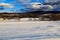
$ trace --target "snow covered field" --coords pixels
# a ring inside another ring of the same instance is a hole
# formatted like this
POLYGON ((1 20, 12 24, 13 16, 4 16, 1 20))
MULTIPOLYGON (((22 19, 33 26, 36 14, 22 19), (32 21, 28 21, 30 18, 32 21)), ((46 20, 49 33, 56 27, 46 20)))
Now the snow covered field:
POLYGON ((0 22, 0 40, 60 40, 60 21, 49 21, 51 22, 47 21, 32 21, 28 22, 0 22))

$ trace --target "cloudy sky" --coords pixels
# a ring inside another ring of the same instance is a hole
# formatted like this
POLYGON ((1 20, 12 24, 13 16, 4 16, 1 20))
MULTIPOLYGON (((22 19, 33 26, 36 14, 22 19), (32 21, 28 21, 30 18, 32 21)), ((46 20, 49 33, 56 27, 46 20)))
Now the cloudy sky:
MULTIPOLYGON (((8 12, 13 12, 18 9, 19 9, 20 6, 17 2, 16 4, 14 0, 0 0, 0 5, 3 1, 3 3, 7 3, 13 6, 15 8, 5 8, 4 6, 4 10, 0 10, 1 11, 6 12, 10 11, 8 12)), ((0 8, 1 8, 1 7, 0 6, 0 8)))
MULTIPOLYGON (((6 3, 10 5, 8 6, 13 6, 13 8, 5 7, 5 5, 3 6, 0 5, 0 13, 1 12, 26 12, 27 10, 30 11, 32 9, 29 9, 25 6, 28 5, 28 4, 33 2, 37 2, 44 3, 45 1, 45 0, 0 0, 0 4, 3 3, 6 4, 6 3)), ((46 0, 46 1, 47 2, 51 1, 50 0, 46 0)))

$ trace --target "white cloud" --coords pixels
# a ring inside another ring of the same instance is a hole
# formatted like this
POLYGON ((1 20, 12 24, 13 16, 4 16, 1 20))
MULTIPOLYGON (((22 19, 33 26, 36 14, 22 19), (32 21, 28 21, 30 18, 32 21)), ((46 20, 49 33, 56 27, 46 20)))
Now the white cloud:
POLYGON ((10 8, 14 8, 14 6, 8 3, 2 3, 4 2, 0 3, 0 6, 2 6, 10 8))
POLYGON ((45 0, 45 2, 55 2, 60 1, 60 0, 45 0))
POLYGON ((30 0, 16 0, 21 3, 26 4, 32 1, 30 0))
MULTIPOLYGON (((31 6, 31 3, 33 3, 33 2, 31 2, 32 0, 18 0, 18 2, 22 3, 23 5, 26 5, 24 7, 26 7, 26 8, 31 9, 33 7, 33 8, 36 8, 33 10, 38 9, 39 10, 40 7, 36 5, 31 6), (29 3, 30 1, 31 3, 29 3)), ((45 0, 45 2, 47 2, 47 3, 51 3, 51 2, 54 3, 58 1, 60 1, 60 0, 45 0)), ((56 8, 56 7, 58 8, 57 4, 55 7, 54 5, 48 7, 49 8, 47 11, 49 11, 51 7, 52 8, 51 10, 56 8)), ((44 12, 46 9, 44 10, 44 9, 42 9, 44 12)), ((59 6, 60 7, 60 6, 59 6)), ((41 10, 41 9, 40 9, 41 10)))
MULTIPOLYGON (((59 7, 60 3, 58 3, 60 0, 45 0, 46 3, 51 3, 51 4, 53 7, 55 9, 60 7, 60 5, 59 7), (53 4, 55 5, 52 5, 53 4)), ((56 9, 56 11, 57 11, 57 10, 56 9)))

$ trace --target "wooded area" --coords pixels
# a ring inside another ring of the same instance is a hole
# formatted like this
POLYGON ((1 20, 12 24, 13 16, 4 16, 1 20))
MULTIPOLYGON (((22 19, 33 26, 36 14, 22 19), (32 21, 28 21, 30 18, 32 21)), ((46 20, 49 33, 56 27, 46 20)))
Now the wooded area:
POLYGON ((19 18, 41 18, 44 22, 45 19, 54 20, 60 20, 60 12, 55 13, 57 12, 29 12, 27 13, 0 13, 0 18, 6 19, 10 19, 19 18))

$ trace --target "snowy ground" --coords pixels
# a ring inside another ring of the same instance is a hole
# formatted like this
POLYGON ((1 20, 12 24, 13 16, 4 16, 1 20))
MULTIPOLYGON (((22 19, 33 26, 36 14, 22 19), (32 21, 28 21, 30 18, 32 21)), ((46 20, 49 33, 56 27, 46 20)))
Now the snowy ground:
POLYGON ((47 21, 32 21, 28 22, 0 22, 0 40, 60 40, 60 21, 49 21, 51 22, 47 21))

